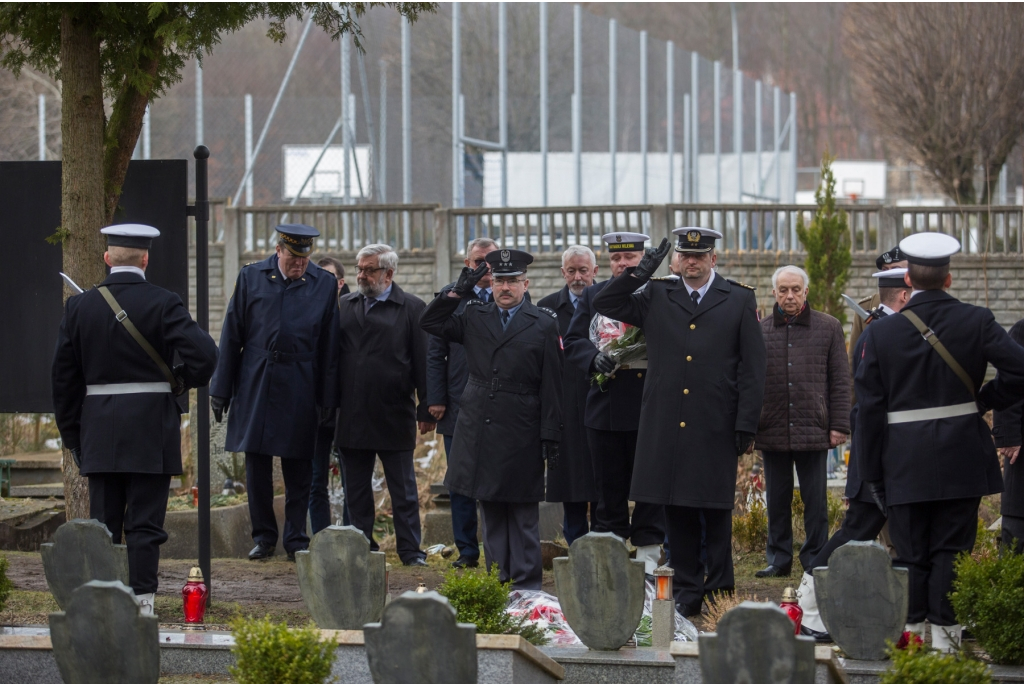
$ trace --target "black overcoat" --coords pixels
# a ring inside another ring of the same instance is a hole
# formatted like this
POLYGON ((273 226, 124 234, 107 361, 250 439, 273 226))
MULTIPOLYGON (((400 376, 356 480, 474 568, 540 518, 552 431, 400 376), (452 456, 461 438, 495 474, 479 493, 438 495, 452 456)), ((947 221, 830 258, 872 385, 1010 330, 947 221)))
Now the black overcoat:
MULTIPOLYGON (((81 475, 101 473, 134 473, 176 475, 182 473, 180 419, 181 410, 172 393, 139 393, 115 395, 86 395, 86 385, 167 381, 157 365, 121 324, 99 291, 93 289, 67 299, 58 335, 52 368, 52 387, 56 421, 65 448, 81 448, 81 475)), ((184 366, 183 378, 191 388, 207 385, 217 363, 217 349, 213 339, 194 322, 178 295, 148 282, 136 273, 121 272, 108 276, 102 284, 108 288, 131 321, 169 367, 173 367, 175 352, 184 366)))
MULTIPOLYGON (((884 480, 887 504, 892 505, 982 496, 1003 491, 996 451, 988 425, 978 413, 945 418, 889 424, 887 413, 952 406, 971 402, 972 396, 965 385, 904 315, 892 315, 870 323, 862 336, 865 341, 854 379, 858 408, 855 438, 858 444, 860 476, 866 481, 884 480)), ((961 302, 940 289, 916 293, 900 312, 913 311, 932 330, 973 381, 978 403, 987 408, 1006 409, 1024 396, 1024 351, 996 322, 990 310, 961 302), (996 379, 982 385, 989 362, 997 369, 996 379)))
MULTIPOLYGON (((468 379, 468 370, 465 351, 462 345, 453 343, 434 335, 428 335, 427 348, 427 405, 445 405, 445 415, 437 423, 436 431, 443 435, 453 436, 461 404, 461 398, 468 379)), ((465 298, 461 298, 457 313, 461 313, 470 300, 480 299, 474 291, 465 298)), ((442 289, 441 294, 448 292, 454 286, 454 282, 442 289)))
POLYGON ((756 301, 753 290, 715 274, 696 310, 681 279, 651 280, 643 290, 634 294, 638 283, 629 270, 612 281, 594 300, 595 309, 607 316, 642 327, 646 338, 649 367, 644 392, 630 499, 657 504, 722 509, 733 508, 737 468, 736 431, 756 432, 761 411, 766 368, 765 344, 757 316, 756 301))
MULTIPOLYGON (((597 501, 598 495, 593 466, 584 423, 589 385, 589 374, 570 363, 564 363, 562 374, 563 403, 562 408, 562 437, 560 445, 558 467, 547 472, 546 500, 552 502, 586 502, 597 501)), ((576 310, 571 301, 569 290, 566 285, 559 291, 540 299, 537 306, 556 311, 559 331, 564 338, 576 310)))
POLYGON ((304 275, 286 286, 275 255, 241 268, 225 317, 221 338, 219 363, 210 387, 211 396, 230 399, 225 451, 251 452, 289 458, 312 459, 318 420, 317 407, 334 408, 339 407, 338 388, 339 343, 337 281, 332 274, 310 262, 304 275))
POLYGON ((562 361, 557 322, 552 312, 541 310, 526 300, 503 331, 496 304, 473 300, 457 315, 460 299, 441 294, 428 305, 421 321, 426 332, 465 346, 470 377, 464 392, 445 481, 446 486, 457 493, 485 501, 529 503, 544 500, 544 466, 541 440, 561 441, 562 383, 562 361))
MULTIPOLYGON (((611 378, 601 387, 592 383, 587 391, 584 426, 588 428, 609 431, 638 431, 646 370, 639 369, 621 371, 611 378)), ((594 317, 598 314, 593 305, 593 297, 602 291, 611 281, 607 280, 585 288, 564 338, 566 363, 584 372, 589 381, 592 372, 591 364, 598 351, 589 336, 590 325, 594 317)))
POLYGON ((426 303, 393 283, 388 299, 375 305, 364 315, 364 296, 358 292, 342 296, 340 301, 341 407, 335 443, 340 448, 379 450, 414 450, 416 442, 417 420, 433 423, 426 401, 426 335, 419 324, 426 303))
MULTIPOLYGON (((1004 460, 1003 472, 1004 482, 1004 491, 1001 498, 1001 515, 1024 518, 1024 457, 1019 455, 1015 463, 1010 465, 1008 458, 1004 460)), ((1022 445, 1024 417, 1024 403, 1018 402, 1007 409, 993 412, 993 434, 996 447, 1009 447, 1022 445)), ((1014 324, 1009 331, 1010 337, 1020 345, 1024 345, 1024 319, 1014 324)))

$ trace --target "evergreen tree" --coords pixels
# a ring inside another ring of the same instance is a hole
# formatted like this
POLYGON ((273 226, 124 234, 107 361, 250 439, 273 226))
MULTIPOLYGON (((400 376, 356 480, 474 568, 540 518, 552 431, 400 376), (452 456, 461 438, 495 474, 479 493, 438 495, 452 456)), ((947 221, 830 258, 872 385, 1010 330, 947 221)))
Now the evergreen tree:
POLYGON ((809 226, 804 224, 802 215, 798 215, 797 234, 807 253, 804 266, 810 278, 808 302, 812 308, 830 314, 846 324, 845 307, 841 296, 845 287, 852 260, 848 218, 844 210, 836 208, 835 181, 831 167, 834 157, 826 153, 821 164, 821 182, 815 194, 817 209, 809 226))

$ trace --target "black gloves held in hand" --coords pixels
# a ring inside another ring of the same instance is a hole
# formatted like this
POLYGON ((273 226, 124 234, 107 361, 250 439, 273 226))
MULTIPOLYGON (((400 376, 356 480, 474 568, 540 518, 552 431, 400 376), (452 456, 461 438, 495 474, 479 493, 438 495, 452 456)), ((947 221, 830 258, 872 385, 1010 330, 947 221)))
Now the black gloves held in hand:
POLYGON ((338 410, 334 408, 326 408, 317 406, 318 414, 318 426, 324 427, 334 424, 335 416, 338 410))
POLYGON ((885 515, 887 514, 884 485, 883 481, 865 481, 864 483, 867 487, 871 496, 879 510, 885 515))
POLYGON ((554 441, 544 440, 542 443, 542 457, 547 463, 548 470, 554 470, 558 467, 559 447, 559 443, 554 441))
POLYGON ((175 396, 180 396, 188 392, 189 388, 184 378, 184 370, 185 368, 183 364, 177 364, 172 369, 172 374, 177 384, 175 388, 173 388, 175 396))
POLYGON ((750 451, 753 445, 755 436, 751 433, 744 431, 736 431, 735 435, 736 441, 737 456, 740 456, 750 451))
POLYGON ((452 291, 460 297, 466 297, 471 293, 478 282, 487 274, 489 267, 488 263, 484 263, 472 270, 468 267, 463 267, 462 271, 452 291))
POLYGON ((607 375, 611 375, 617 369, 617 364, 612 357, 603 352, 598 352, 592 362, 592 366, 595 371, 607 375))
POLYGON ((657 270, 671 249, 668 238, 664 238, 658 248, 647 248, 637 267, 632 272, 635 277, 645 281, 649 280, 657 270))
POLYGON ((210 405, 216 422, 221 424, 223 415, 227 413, 230 402, 229 398, 223 398, 212 396, 210 398, 210 405))
POLYGON ((81 467, 81 449, 77 447, 69 450, 76 466, 80 469, 81 467))

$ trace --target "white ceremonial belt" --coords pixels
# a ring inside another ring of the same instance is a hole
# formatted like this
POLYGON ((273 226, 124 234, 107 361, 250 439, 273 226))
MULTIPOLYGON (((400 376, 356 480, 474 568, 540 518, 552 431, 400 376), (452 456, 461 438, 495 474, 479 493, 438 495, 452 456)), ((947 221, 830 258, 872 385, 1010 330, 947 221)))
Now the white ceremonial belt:
POLYGON ((620 369, 626 370, 633 369, 644 369, 648 368, 648 360, 639 360, 620 366, 620 369))
POLYGON ((113 395, 146 393, 172 393, 170 383, 164 382, 136 382, 134 383, 121 383, 107 384, 87 385, 87 395, 113 395))
POLYGON ((974 401, 961 404, 923 409, 892 412, 887 413, 888 424, 894 424, 958 417, 978 413, 978 407, 974 401))

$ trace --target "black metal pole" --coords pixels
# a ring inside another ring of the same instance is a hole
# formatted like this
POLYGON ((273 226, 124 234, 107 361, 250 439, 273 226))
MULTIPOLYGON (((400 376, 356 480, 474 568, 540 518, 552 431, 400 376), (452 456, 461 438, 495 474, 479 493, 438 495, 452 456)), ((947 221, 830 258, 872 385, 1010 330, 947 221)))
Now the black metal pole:
MULTIPOLYGON (((208 385, 197 389, 197 441, 198 535, 198 549, 199 563, 208 591, 208 606, 212 598, 210 510, 210 415, 208 385)), ((196 163, 195 221, 196 225, 196 287, 198 324, 205 331, 209 331, 209 254, 208 235, 209 213, 208 190, 208 160, 210 153, 206 146, 200 145, 193 150, 196 163)))

